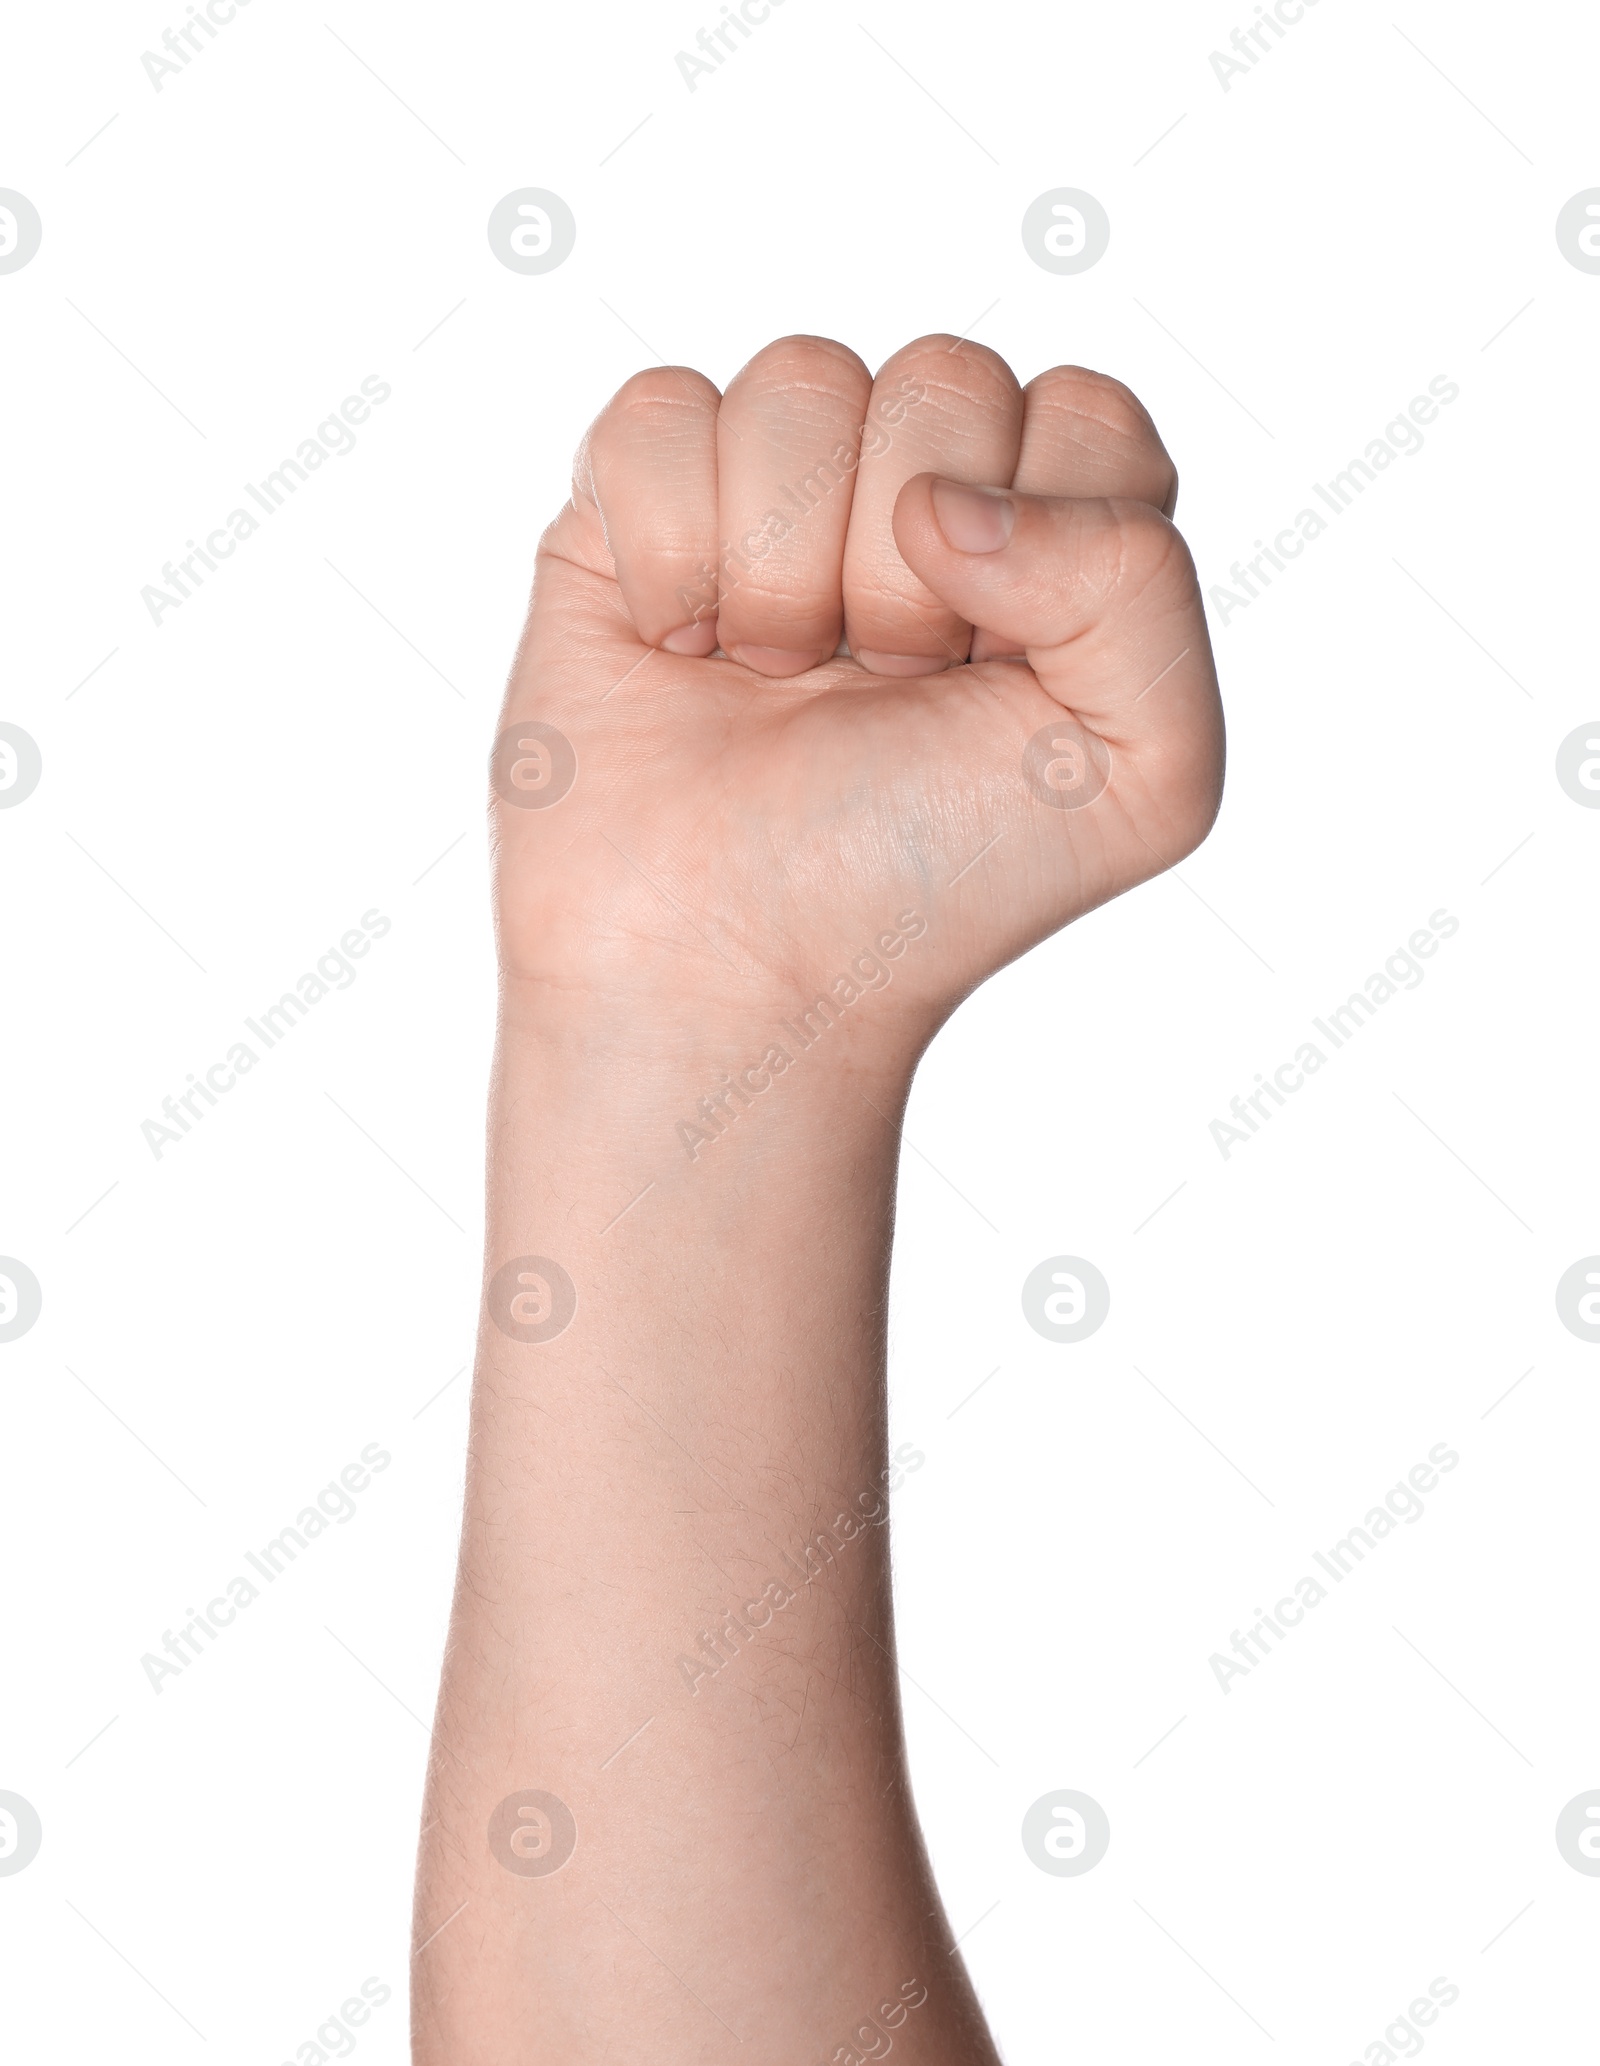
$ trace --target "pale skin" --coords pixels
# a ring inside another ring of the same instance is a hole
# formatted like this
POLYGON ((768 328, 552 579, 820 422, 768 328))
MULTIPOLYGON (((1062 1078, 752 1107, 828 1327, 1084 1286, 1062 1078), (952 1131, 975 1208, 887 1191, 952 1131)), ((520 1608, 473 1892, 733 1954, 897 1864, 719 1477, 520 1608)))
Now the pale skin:
MULTIPOLYGON (((1223 721, 1193 566, 1172 519, 1177 476, 1146 411, 1117 381, 1061 366, 1023 386, 992 351, 944 336, 908 344, 876 375, 839 343, 796 336, 763 349, 720 394, 700 373, 667 368, 636 375, 600 414, 577 454, 572 499, 546 532, 499 731, 553 726, 577 766, 556 802, 512 800, 561 786, 540 746, 497 753, 493 812, 502 1003, 489 1124, 486 1284, 516 1258, 551 1258, 576 1289, 571 1322, 538 1342, 510 1337, 484 1301, 460 1565, 424 1820, 415 1924, 414 2041, 418 2065, 841 2066, 895 2049, 916 2066, 987 2066, 998 2060, 930 1874, 907 1788, 889 1588, 884 1318, 900 1119, 917 1059, 945 1017, 987 975, 1078 916, 1179 861, 1206 836, 1221 797, 1223 721), (490 1842, 499 1804, 530 1790, 564 1803, 575 1841, 557 1870, 535 1871, 572 1841, 536 1807, 490 1842)), ((520 1314, 555 1310, 535 1285, 520 1314)))

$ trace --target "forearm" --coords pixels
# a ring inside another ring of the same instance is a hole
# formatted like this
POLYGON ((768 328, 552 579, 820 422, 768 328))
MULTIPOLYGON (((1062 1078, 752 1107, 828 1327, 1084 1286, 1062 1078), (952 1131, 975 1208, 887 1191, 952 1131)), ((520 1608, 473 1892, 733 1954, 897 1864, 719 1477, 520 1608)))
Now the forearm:
POLYGON ((909 1987, 918 2059, 987 2058, 928 1878, 906 1793, 889 1597, 883 1322, 899 1118, 910 1062, 860 1061, 842 1025, 806 1050, 763 1011, 729 1027, 660 1023, 599 1053, 512 987, 504 1014, 493 1089, 487 1278, 508 1258, 545 1256, 567 1271, 577 1295, 572 1321, 548 1341, 514 1341, 486 1314, 480 1344, 459 1587, 441 1707, 418 1921, 419 1940, 468 1902, 418 1960, 420 2060, 501 2058, 537 2003, 543 2055, 643 2060, 667 2030, 709 2061, 756 2037, 774 2060, 820 2060, 909 1987), (559 1871, 525 1878, 493 1858, 485 1831, 499 1801, 529 1788, 555 1795, 573 1813, 577 1847, 559 1871), (695 1110, 723 1073, 762 1088, 695 1110), (489 1990, 503 2016, 504 2051, 482 2039, 489 1990), (776 1044, 789 1060, 779 1073, 749 1066, 776 1044))

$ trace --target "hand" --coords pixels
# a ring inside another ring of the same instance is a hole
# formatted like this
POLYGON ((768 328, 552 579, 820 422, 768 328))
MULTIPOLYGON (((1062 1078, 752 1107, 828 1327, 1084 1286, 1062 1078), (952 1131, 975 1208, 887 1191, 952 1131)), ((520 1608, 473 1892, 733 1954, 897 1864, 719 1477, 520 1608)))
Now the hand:
POLYGON ((910 910, 928 921, 929 941, 895 970, 893 1014, 874 1017, 920 1044, 951 1006, 994 969, 1081 913, 1179 860, 1204 838, 1218 806, 1224 741, 1214 670, 1192 562, 1171 520, 1177 476, 1148 416, 1125 387, 1081 368, 1057 367, 1021 388, 1007 365, 985 347, 935 335, 902 348, 874 380, 856 354, 829 340, 794 336, 765 347, 720 394, 701 374, 674 368, 637 374, 604 409, 577 453, 572 500, 543 537, 529 617, 508 691, 497 763, 500 793, 550 807, 497 806, 501 949, 507 976, 672 1023, 785 1012, 910 910), (531 718, 556 729, 576 755, 575 779, 563 750, 505 738, 531 718))

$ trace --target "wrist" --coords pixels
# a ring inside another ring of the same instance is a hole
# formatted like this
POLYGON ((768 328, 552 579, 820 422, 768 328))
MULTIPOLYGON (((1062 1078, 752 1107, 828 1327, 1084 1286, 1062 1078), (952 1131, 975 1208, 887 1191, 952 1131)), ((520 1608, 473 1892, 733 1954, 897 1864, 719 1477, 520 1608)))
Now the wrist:
POLYGON ((710 1063, 723 1075, 767 1069, 779 1074, 798 1060, 905 1081, 948 1006, 948 944, 939 952, 927 913, 909 906, 893 917, 832 923, 827 932, 854 945, 792 941, 763 947, 758 961, 726 927, 725 945, 691 943, 693 950, 579 921, 581 914, 568 913, 567 940, 553 953, 546 927, 533 935, 502 912, 502 1031, 519 1046, 603 1068, 608 1064, 641 1072, 645 1084, 672 1082, 680 1091, 682 1074, 710 1063))
POLYGON ((937 1018, 922 1001, 858 988, 847 1004, 831 986, 768 988, 742 999, 554 985, 507 974, 501 981, 497 1078, 504 1093, 540 1104, 549 1120, 582 1127, 591 1149, 607 1153, 662 1131, 692 1163, 696 1134, 722 1139, 742 1116, 784 1109, 819 1117, 882 1104, 898 1110, 937 1018))

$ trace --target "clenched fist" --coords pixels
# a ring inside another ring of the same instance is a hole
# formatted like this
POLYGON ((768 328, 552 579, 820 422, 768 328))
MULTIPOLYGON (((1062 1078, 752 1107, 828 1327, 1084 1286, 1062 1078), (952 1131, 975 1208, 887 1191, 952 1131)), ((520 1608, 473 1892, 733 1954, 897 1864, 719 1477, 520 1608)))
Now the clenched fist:
POLYGON ((987 348, 936 335, 903 347, 874 378, 854 352, 825 338, 789 337, 762 349, 722 394, 701 374, 673 367, 635 375, 591 426, 576 460, 572 499, 543 537, 529 618, 508 691, 495 760, 501 950, 506 975, 660 1023, 771 1020, 908 909, 929 920, 931 947, 896 971, 892 1025, 918 1043, 974 984, 1044 935, 1187 854, 1208 831, 1219 802, 1224 739, 1213 664, 1190 555, 1171 522, 1177 476, 1146 411, 1120 383, 1077 367, 1056 367, 1023 386, 987 348))
POLYGON ((1113 380, 1061 367, 1022 387, 993 352, 941 336, 906 346, 876 377, 841 345, 802 336, 764 349, 721 396, 702 375, 666 368, 628 382, 583 440, 570 503, 547 531, 492 764, 503 992, 490 1118, 487 1247, 461 1558, 418 1877, 417 2066, 494 2066, 537 2055, 589 2066, 715 2066, 876 2056, 902 2027, 918 2066, 999 2066, 917 1832, 904 1756, 888 1564, 885 1315, 900 1113, 920 1050, 950 1008, 994 969, 1079 913, 1181 858, 1206 834, 1220 795, 1223 727, 1193 567, 1171 520, 1176 476, 1145 411, 1113 380), (558 1804, 568 1842, 536 1876, 508 1867, 492 1833, 530 1796, 558 1804))

